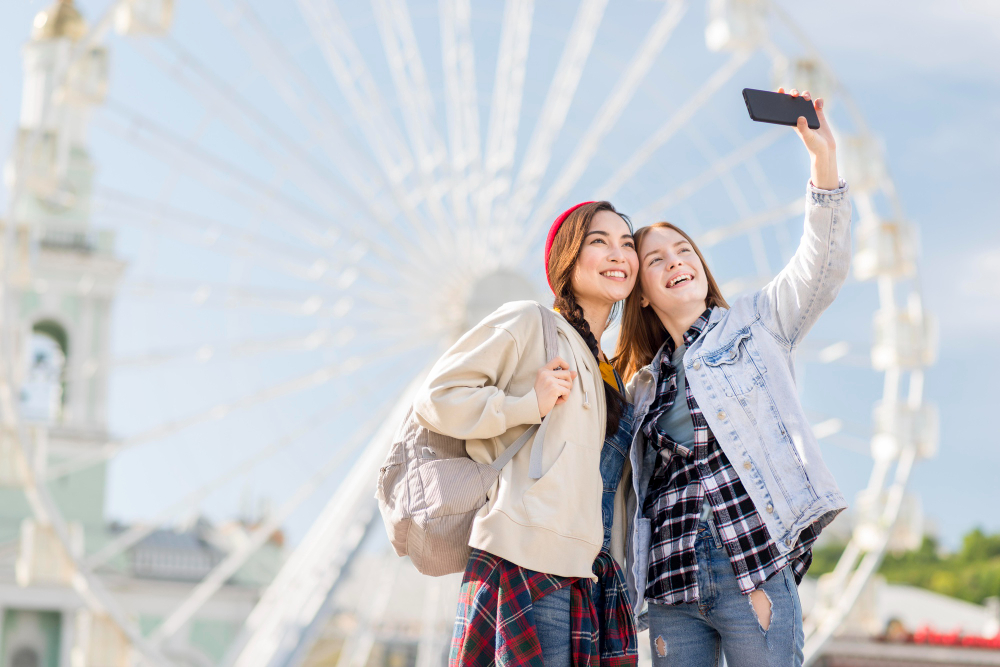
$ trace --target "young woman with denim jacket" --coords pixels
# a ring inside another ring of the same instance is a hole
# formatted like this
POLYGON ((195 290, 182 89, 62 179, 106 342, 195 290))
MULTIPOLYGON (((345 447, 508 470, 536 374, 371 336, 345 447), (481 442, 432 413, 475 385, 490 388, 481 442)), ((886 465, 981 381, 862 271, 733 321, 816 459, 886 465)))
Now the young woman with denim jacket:
POLYGON ((822 99, 815 101, 821 128, 811 131, 802 117, 795 129, 810 154, 811 164, 803 237, 792 260, 768 285, 728 306, 696 245, 685 232, 668 223, 657 223, 635 234, 640 263, 639 286, 626 303, 615 364, 626 378, 635 413, 631 458, 634 495, 630 497, 630 552, 627 579, 637 615, 647 601, 652 659, 656 666, 714 667, 723 652, 730 667, 801 665, 804 638, 797 586, 811 562, 811 546, 822 529, 847 506, 822 458, 796 391, 793 356, 797 345, 837 294, 849 270, 851 209, 845 183, 838 178, 834 138, 824 116, 822 99))
POLYGON ((471 458, 489 464, 529 426, 548 414, 540 472, 531 473, 532 450, 541 446, 537 436, 502 469, 500 481, 475 519, 469 544, 474 548, 464 575, 450 659, 451 666, 508 664, 568 667, 572 664, 636 665, 637 657, 636 631, 623 571, 626 549, 624 491, 619 488, 632 435, 631 408, 625 401, 623 384, 600 350, 599 342, 615 307, 632 291, 638 267, 630 223, 607 202, 587 202, 568 209, 553 224, 546 243, 545 269, 556 300, 559 357, 546 365, 543 353, 540 313, 533 301, 506 304, 461 338, 435 366, 414 404, 416 415, 427 428, 465 440, 471 458))

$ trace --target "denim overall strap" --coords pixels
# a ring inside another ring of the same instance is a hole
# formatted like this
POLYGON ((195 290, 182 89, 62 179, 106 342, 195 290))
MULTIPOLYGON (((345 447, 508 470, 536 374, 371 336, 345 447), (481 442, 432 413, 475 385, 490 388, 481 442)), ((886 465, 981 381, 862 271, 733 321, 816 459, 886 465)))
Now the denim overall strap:
MULTIPOLYGON (((627 403, 617 430, 611 434, 607 434, 602 449, 600 463, 600 470, 603 484, 602 505, 602 513, 604 536, 602 549, 607 551, 610 547, 610 542, 614 513, 614 501, 624 468, 624 463, 628 453, 632 438, 632 426, 634 407, 627 403)), ((616 371, 615 378, 622 396, 624 396, 624 386, 616 371)))

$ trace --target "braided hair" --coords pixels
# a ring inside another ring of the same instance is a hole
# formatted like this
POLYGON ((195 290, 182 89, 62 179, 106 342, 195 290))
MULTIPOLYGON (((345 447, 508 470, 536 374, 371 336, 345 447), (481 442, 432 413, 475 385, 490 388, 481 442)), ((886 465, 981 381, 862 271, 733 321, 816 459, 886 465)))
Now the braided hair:
MULTIPOLYGON (((583 205, 573 210, 561 225, 553 240, 547 269, 549 282, 556 294, 554 305, 586 343, 594 357, 600 362, 600 352, 597 340, 584 316, 583 308, 577 303, 571 282, 572 273, 593 219, 598 212, 607 211, 620 215, 631 231, 631 223, 625 215, 618 213, 610 202, 600 201, 583 205)), ((626 408, 626 401, 617 388, 602 381, 606 402, 606 434, 615 434, 626 408)), ((614 304, 610 319, 614 320, 620 312, 622 304, 614 304)))

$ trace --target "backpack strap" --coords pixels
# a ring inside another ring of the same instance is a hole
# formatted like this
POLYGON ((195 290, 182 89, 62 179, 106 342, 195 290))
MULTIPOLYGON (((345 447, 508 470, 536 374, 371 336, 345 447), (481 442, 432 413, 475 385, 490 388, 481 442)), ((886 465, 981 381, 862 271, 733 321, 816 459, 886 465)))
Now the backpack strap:
MULTIPOLYGON (((529 476, 533 479, 539 479, 542 475, 542 451, 546 429, 548 424, 548 415, 542 419, 541 424, 533 424, 493 462, 492 467, 500 471, 518 452, 531 437, 535 435, 535 442, 532 449, 529 467, 529 476)), ((536 304, 541 314, 544 351, 547 363, 551 361, 558 356, 558 341, 557 326, 554 313, 540 304, 536 304)))

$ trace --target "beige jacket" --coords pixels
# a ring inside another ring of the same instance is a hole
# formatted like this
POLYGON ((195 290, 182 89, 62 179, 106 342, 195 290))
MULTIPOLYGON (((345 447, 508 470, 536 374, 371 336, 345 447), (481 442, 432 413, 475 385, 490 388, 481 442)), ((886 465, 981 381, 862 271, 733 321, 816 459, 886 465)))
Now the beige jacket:
MULTIPOLYGON (((578 374, 566 403, 555 406, 550 416, 543 451, 543 476, 536 481, 529 477, 530 450, 538 444, 528 442, 504 469, 485 506, 475 518, 469 544, 529 569, 566 577, 592 577, 592 565, 601 548, 603 536, 601 508, 602 487, 600 457, 605 428, 605 397, 598 363, 579 334, 562 316, 556 315, 560 355, 578 374)), ((534 301, 506 303, 457 341, 435 365, 414 403, 414 411, 424 427, 466 441, 468 454, 477 462, 491 463, 529 427, 541 421, 534 388, 537 372, 545 363, 541 318, 534 301)), ((623 561, 623 541, 615 538, 611 555, 623 561)))

